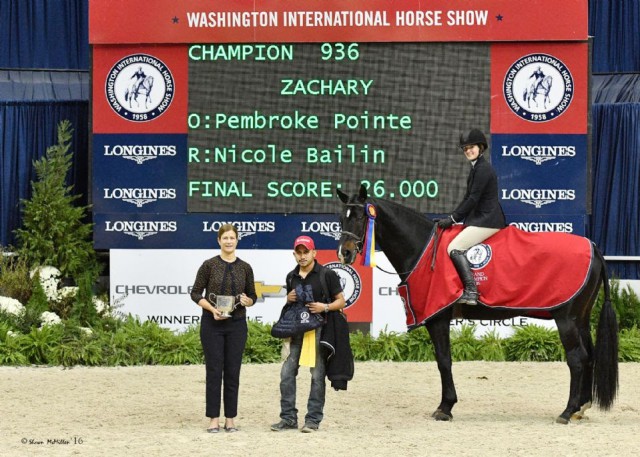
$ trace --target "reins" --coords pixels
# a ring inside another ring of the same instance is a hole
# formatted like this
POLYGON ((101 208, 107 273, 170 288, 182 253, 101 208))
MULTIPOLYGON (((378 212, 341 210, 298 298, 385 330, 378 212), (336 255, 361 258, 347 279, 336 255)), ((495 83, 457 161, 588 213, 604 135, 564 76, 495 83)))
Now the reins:
POLYGON ((436 223, 435 228, 434 245, 432 257, 431 268, 432 272, 435 268, 438 246, 440 239, 440 237, 444 230, 442 231, 438 230, 438 227, 436 223))

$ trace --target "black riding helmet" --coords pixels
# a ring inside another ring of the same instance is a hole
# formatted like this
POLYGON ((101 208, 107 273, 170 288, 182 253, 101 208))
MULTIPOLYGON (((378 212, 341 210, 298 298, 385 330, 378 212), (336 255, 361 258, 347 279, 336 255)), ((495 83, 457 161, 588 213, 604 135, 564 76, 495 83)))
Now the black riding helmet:
POLYGON ((460 136, 460 143, 459 145, 463 150, 465 146, 472 145, 483 145, 482 151, 488 149, 488 144, 485 136, 481 130, 477 129, 472 129, 465 135, 463 132, 460 136))

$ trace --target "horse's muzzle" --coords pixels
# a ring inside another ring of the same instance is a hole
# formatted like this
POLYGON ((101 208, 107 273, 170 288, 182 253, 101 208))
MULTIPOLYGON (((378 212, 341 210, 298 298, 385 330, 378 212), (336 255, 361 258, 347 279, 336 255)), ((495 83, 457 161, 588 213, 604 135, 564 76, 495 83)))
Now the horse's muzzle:
POLYGON ((338 258, 342 264, 349 265, 353 264, 357 256, 358 251, 357 251, 355 243, 351 241, 347 241, 339 246, 337 254, 338 258))

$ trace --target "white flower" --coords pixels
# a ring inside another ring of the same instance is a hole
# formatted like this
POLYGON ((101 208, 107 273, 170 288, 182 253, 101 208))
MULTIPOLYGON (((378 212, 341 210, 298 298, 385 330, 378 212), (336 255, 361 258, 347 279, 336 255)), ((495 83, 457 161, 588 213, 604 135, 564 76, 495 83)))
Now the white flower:
POLYGON ((92 300, 94 306, 99 315, 100 314, 104 313, 103 312, 107 311, 109 305, 102 300, 96 297, 93 297, 92 300))
POLYGON ((60 318, 56 313, 46 311, 41 314, 40 319, 42 323, 40 327, 41 328, 45 326, 52 325, 61 324, 61 320, 60 318))
POLYGON ((37 267, 30 272, 30 277, 33 278, 37 272, 39 275, 40 282, 44 290, 46 297, 50 300, 55 301, 59 301, 58 290, 58 284, 61 273, 58 269, 52 266, 40 266, 42 267, 37 267))
POLYGON ((13 315, 18 316, 24 312, 24 306, 17 300, 13 298, 9 297, 0 296, 0 310, 13 315))
POLYGON ((53 277, 58 278, 61 276, 61 271, 56 268, 52 266, 41 266, 33 269, 30 273, 30 277, 33 278, 37 272, 41 280, 47 280, 53 277))
POLYGON ((92 335, 92 333, 93 333, 91 328, 83 327, 79 327, 81 331, 87 335, 92 335))
POLYGON ((6 337, 13 337, 18 336, 18 333, 10 330, 8 330, 6 335, 8 336, 6 337))
POLYGON ((59 291, 59 298, 62 299, 75 297, 77 293, 79 288, 78 287, 66 286, 67 287, 62 287, 59 291))

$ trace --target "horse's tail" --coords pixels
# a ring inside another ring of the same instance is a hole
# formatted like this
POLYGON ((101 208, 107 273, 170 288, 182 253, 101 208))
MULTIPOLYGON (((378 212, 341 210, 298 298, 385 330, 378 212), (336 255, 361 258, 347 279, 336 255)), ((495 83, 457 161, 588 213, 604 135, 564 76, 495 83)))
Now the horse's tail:
POLYGON ((614 402, 618 391, 618 326, 615 312, 611 303, 609 282, 606 263, 599 249, 594 244, 594 251, 602 264, 601 273, 604 290, 604 300, 600 314, 597 329, 596 344, 594 350, 593 378, 592 393, 595 402, 604 410, 610 409, 614 402))

